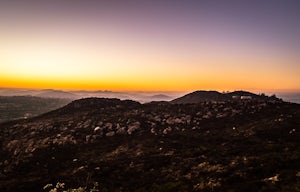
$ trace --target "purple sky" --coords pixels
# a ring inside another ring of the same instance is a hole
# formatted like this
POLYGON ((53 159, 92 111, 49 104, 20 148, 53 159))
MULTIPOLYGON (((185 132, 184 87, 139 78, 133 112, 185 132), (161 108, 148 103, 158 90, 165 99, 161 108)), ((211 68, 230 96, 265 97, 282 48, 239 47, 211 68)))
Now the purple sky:
MULTIPOLYGON (((226 58, 226 63, 215 65, 216 69, 222 67, 230 69, 236 67, 249 69, 255 76, 255 69, 264 64, 261 59, 271 58, 282 62, 270 62, 266 64, 269 68, 273 67, 277 69, 273 76, 278 75, 278 71, 283 71, 283 76, 292 77, 286 82, 291 84, 288 88, 300 89, 300 85, 292 82, 300 79, 295 76, 300 72, 299 60, 300 46, 300 1, 294 0, 251 0, 247 1, 235 0, 220 0, 216 1, 210 0, 203 1, 199 0, 139 1, 133 0, 89 1, 80 0, 27 1, 1 0, 0 5, 0 20, 1 26, 0 39, 6 39, 9 44, 11 39, 18 40, 29 39, 35 42, 43 41, 63 42, 67 44, 81 45, 85 50, 99 52, 107 47, 108 50, 115 50, 116 54, 124 52, 130 57, 129 62, 160 59, 154 55, 163 55, 164 60, 177 60, 178 64, 174 64, 178 69, 186 67, 198 69, 194 65, 202 65, 213 58, 219 59, 211 63, 221 62, 222 58, 226 58), (244 58, 259 60, 250 64, 240 62, 244 58), (143 58, 134 60, 135 55, 143 58), (230 64, 231 58, 234 64, 230 64)), ((267 68, 263 73, 268 73, 267 68)), ((6 65, 3 61, 0 65, 6 65)), ((162 71, 163 75, 168 73, 162 71)), ((5 49, 4 44, 1 48, 5 49)))

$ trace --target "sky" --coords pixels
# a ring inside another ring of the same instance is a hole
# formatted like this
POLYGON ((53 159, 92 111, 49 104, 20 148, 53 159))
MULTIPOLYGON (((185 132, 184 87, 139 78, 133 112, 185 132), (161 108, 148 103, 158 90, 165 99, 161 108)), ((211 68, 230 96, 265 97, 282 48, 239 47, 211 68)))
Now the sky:
POLYGON ((49 1, 27 0, 18 1, 14 0, 1 0, 0 5, 0 87, 22 88, 87 89, 85 90, 153 91, 234 90, 265 91, 300 91, 300 0, 226 0, 154 0, 150 1, 140 0, 110 0, 106 1, 76 0, 53 0, 49 1))

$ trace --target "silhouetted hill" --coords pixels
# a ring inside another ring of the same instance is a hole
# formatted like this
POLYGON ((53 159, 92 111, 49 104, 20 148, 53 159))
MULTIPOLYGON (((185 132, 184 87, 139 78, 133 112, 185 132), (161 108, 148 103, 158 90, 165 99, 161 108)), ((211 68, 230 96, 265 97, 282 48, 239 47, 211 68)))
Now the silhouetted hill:
POLYGON ((240 100, 246 99, 250 99, 275 101, 279 101, 280 100, 274 97, 270 97, 263 95, 258 95, 250 92, 244 91, 236 91, 232 92, 222 93, 215 91, 196 91, 191 93, 190 93, 179 98, 172 100, 171 103, 176 104, 198 103, 202 102, 211 101, 215 101, 219 102, 220 101, 224 101, 236 99, 242 99, 240 100))
POLYGON ((207 101, 223 101, 229 99, 229 97, 228 96, 223 94, 216 91, 196 91, 191 93, 190 93, 184 96, 171 101, 171 103, 176 104, 194 103, 197 103, 207 101))
POLYGON ((272 99, 271 98, 263 94, 262 95, 258 95, 250 92, 244 91, 233 91, 235 92, 230 92, 225 94, 231 97, 231 98, 234 97, 238 96, 239 98, 244 97, 251 97, 253 99, 268 100, 272 99))
MULTIPOLYGON (((300 172, 300 134, 298 130, 300 125, 300 105, 267 100, 245 99, 231 99, 220 102, 203 102, 192 104, 171 104, 167 102, 153 102, 145 104, 127 100, 96 98, 88 98, 74 101, 62 108, 31 119, 0 124, 0 192, 43 191, 43 186, 48 183, 65 182, 67 187, 75 187, 91 185, 95 180, 99 183, 100 191, 123 191, 127 192, 148 191, 162 192, 169 191, 222 191, 238 192, 242 191, 257 192, 271 191, 278 192, 285 192, 296 191, 300 184, 299 176, 300 172)), ((219 93, 211 92, 207 95, 218 97, 219 93)))
POLYGON ((77 112, 82 113, 88 111, 86 112, 90 112, 97 111, 107 109, 109 110, 113 108, 118 109, 124 108, 128 109, 128 110, 132 108, 139 107, 141 104, 138 102, 130 100, 123 100, 112 98, 84 98, 82 99, 76 100, 61 108, 49 113, 48 113, 44 115, 52 114, 56 116, 61 115, 65 115, 72 114, 77 112))

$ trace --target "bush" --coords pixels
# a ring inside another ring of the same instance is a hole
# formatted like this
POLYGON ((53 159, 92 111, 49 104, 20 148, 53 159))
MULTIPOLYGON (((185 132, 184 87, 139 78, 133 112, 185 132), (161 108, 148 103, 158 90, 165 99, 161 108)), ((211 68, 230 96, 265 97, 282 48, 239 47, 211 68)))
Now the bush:
POLYGON ((50 192, 99 192, 98 185, 97 181, 96 183, 95 181, 93 188, 88 189, 87 187, 81 187, 73 189, 66 189, 65 191, 65 184, 63 183, 58 182, 55 186, 53 184, 49 184, 45 185, 43 189, 50 192))

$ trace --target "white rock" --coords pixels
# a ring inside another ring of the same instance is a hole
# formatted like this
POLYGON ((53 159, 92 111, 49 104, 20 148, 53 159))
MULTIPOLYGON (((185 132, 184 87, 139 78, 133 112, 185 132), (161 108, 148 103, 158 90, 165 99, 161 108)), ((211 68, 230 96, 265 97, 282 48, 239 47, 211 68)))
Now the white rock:
POLYGON ((100 130, 102 130, 102 128, 98 126, 94 128, 94 132, 96 132, 100 130))

